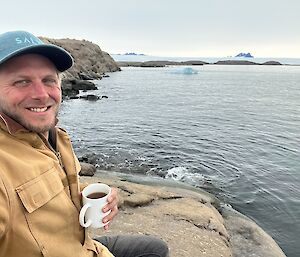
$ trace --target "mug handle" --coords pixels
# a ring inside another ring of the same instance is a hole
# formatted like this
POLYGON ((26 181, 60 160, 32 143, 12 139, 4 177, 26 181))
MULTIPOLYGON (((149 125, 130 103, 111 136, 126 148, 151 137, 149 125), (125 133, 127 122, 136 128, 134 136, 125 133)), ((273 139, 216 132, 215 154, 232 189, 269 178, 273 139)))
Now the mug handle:
POLYGON ((86 203, 82 208, 80 211, 79 220, 81 226, 86 228, 90 226, 92 224, 92 220, 90 219, 88 219, 86 223, 84 220, 85 214, 87 210, 87 209, 91 207, 91 204, 90 203, 86 203))

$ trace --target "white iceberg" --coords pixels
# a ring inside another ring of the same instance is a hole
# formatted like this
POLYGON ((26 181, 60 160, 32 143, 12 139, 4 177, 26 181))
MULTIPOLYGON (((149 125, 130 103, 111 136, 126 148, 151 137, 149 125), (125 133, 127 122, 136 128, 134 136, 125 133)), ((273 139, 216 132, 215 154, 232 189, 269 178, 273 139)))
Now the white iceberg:
POLYGON ((188 74, 186 75, 194 74, 198 74, 198 70, 196 70, 190 67, 185 67, 183 68, 182 68, 171 71, 172 74, 188 74))

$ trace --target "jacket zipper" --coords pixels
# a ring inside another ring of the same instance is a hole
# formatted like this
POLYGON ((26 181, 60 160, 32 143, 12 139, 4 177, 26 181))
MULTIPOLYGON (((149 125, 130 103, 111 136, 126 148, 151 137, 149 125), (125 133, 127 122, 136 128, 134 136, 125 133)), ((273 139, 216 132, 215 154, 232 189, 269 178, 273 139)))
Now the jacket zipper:
POLYGON ((41 138, 48 148, 54 153, 58 160, 61 168, 64 170, 64 166, 63 164, 61 155, 59 151, 56 151, 58 150, 53 148, 53 147, 45 137, 40 135, 41 138))
POLYGON ((64 166, 62 160, 61 155, 59 151, 54 151, 56 156, 58 159, 60 165, 63 170, 64 170, 64 166))

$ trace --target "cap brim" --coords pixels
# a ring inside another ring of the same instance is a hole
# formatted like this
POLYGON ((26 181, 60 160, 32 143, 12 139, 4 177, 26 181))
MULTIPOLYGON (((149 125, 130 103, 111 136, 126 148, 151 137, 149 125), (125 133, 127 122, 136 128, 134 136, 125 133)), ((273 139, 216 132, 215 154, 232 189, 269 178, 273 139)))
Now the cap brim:
POLYGON ((5 62, 14 57, 25 54, 39 54, 44 56, 48 58, 56 67, 58 71, 62 72, 72 67, 73 63, 73 59, 72 57, 67 51, 60 47, 53 45, 46 44, 42 45, 35 45, 17 50, 4 58, 4 59, 0 60, 0 64, 4 63, 5 62))

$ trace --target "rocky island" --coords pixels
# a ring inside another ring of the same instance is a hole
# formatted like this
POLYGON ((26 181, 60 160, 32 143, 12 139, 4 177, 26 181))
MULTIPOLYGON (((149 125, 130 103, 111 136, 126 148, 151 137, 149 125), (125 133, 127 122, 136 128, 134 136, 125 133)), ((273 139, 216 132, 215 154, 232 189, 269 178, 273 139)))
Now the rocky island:
POLYGON ((249 58, 253 58, 253 56, 249 53, 240 53, 234 57, 242 57, 249 58))

